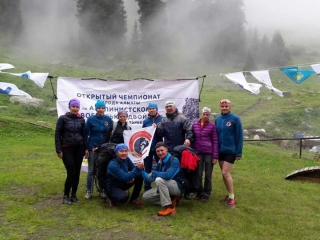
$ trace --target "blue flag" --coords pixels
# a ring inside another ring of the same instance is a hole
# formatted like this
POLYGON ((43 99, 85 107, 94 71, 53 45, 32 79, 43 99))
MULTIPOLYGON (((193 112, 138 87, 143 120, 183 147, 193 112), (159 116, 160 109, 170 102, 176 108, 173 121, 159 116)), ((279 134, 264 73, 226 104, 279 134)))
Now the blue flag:
POLYGON ((313 70, 298 70, 298 67, 286 67, 284 68, 280 68, 281 71, 286 75, 293 81, 298 84, 302 83, 302 82, 308 78, 313 74, 316 72, 313 70))

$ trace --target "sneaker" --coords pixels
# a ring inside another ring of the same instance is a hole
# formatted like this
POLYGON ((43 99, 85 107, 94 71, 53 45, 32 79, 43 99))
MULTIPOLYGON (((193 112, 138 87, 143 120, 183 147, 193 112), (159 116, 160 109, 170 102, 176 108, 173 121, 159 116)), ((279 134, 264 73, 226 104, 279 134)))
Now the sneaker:
POLYGON ((209 200, 209 195, 205 194, 203 194, 201 198, 201 201, 206 202, 210 201, 209 200))
POLYGON ((99 193, 100 195, 101 200, 102 199, 106 199, 107 197, 105 190, 103 190, 99 193))
POLYGON ((229 198, 227 202, 227 205, 231 208, 235 207, 236 199, 235 198, 233 199, 229 198))
POLYGON ((158 212, 158 216, 167 216, 171 214, 175 211, 175 208, 170 205, 171 206, 167 206, 162 210, 158 212))
POLYGON ((72 203, 69 197, 70 196, 65 196, 64 195, 62 204, 71 204, 72 203))
POLYGON ((181 199, 181 197, 179 196, 175 196, 172 200, 172 204, 175 209, 181 199))
POLYGON ((202 194, 201 193, 197 193, 195 197, 193 198, 196 200, 201 200, 202 198, 202 194))
POLYGON ((92 199, 92 193, 89 191, 87 191, 85 197, 86 200, 88 200, 92 199))
POLYGON ((71 201, 71 202, 75 203, 79 203, 80 201, 77 197, 76 195, 72 195, 70 199, 71 201))
POLYGON ((229 196, 228 195, 224 198, 219 200, 221 201, 219 202, 227 202, 229 200, 229 196))
POLYGON ((138 199, 136 199, 129 202, 129 204, 130 204, 138 206, 142 206, 145 204, 143 202, 138 199))

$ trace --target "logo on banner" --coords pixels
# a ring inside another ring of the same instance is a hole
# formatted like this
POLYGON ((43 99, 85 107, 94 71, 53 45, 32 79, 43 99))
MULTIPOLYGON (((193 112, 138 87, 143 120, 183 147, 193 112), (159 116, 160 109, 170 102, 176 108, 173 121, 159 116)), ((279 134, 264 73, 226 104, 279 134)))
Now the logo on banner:
POLYGON ((149 132, 145 131, 139 131, 131 136, 129 140, 129 150, 131 154, 139 158, 141 158, 146 152, 152 138, 152 136, 149 132))

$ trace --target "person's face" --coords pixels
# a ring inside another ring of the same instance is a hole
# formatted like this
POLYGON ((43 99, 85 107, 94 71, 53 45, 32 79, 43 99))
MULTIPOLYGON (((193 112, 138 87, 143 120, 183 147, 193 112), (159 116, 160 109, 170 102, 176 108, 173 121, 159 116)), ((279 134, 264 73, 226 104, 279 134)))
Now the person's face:
POLYGON ((228 103, 221 103, 220 106, 220 110, 222 114, 226 114, 230 112, 231 108, 231 105, 228 103))
POLYGON ((128 150, 126 149, 122 149, 120 150, 115 154, 121 159, 124 160, 127 158, 128 154, 128 150))
POLYGON ((168 153, 168 149, 166 147, 162 146, 160 148, 159 146, 156 150, 157 156, 161 159, 165 158, 168 153))
POLYGON ((78 114, 80 108, 77 106, 70 106, 69 109, 70 113, 76 115, 78 114))
POLYGON ((102 116, 103 116, 105 112, 105 108, 104 107, 100 107, 95 111, 97 111, 97 115, 102 116))
POLYGON ((120 114, 119 116, 119 120, 121 123, 125 123, 127 120, 127 116, 124 114, 120 114))
POLYGON ((209 112, 206 112, 202 113, 202 114, 201 118, 203 122, 205 122, 209 121, 210 117, 210 113, 209 112))
POLYGON ((157 112, 156 108, 154 108, 150 107, 149 109, 148 107, 148 111, 149 115, 154 116, 155 116, 157 112))
POLYGON ((175 111, 176 107, 172 105, 167 106, 165 107, 166 111, 166 113, 171 114, 173 114, 175 111))

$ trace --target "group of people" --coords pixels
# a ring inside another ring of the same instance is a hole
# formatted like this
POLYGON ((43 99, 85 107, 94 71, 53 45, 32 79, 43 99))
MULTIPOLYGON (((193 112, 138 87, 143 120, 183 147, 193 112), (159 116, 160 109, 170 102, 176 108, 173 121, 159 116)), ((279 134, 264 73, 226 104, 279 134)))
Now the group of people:
POLYGON ((227 196, 220 201, 226 202, 229 207, 234 207, 236 200, 234 196, 233 181, 230 173, 235 161, 240 159, 242 155, 243 139, 242 123, 239 117, 231 113, 231 102, 227 99, 220 100, 220 108, 221 114, 214 122, 210 121, 211 111, 208 107, 203 107, 200 119, 192 123, 182 114, 178 110, 172 100, 165 103, 166 116, 159 115, 157 104, 152 102, 148 104, 148 117, 144 119, 142 127, 154 126, 156 129, 148 156, 141 162, 133 163, 128 156, 128 147, 124 142, 123 131, 132 129, 127 122, 128 114, 125 110, 118 112, 118 121, 114 121, 105 114, 105 103, 99 99, 95 104, 96 114, 91 116, 86 120, 79 114, 80 104, 79 99, 70 99, 69 104, 69 112, 59 117, 57 122, 55 136, 56 152, 63 162, 67 172, 64 189, 63 204, 78 203, 77 192, 80 177, 80 173, 83 157, 88 158, 88 169, 85 199, 91 199, 93 192, 93 174, 97 158, 99 167, 99 193, 101 198, 108 198, 110 207, 114 207, 118 204, 128 202, 140 206, 145 204, 138 199, 143 186, 144 188, 142 200, 161 205, 162 209, 156 213, 160 216, 165 216, 176 213, 176 205, 180 200, 184 190, 182 185, 183 173, 181 169, 179 159, 172 154, 174 147, 181 145, 193 148, 200 159, 198 169, 198 185, 195 196, 195 200, 208 201, 212 190, 212 174, 214 165, 219 162, 223 180, 227 191, 227 196), (98 154, 105 148, 106 144, 113 144, 115 155, 99 159, 98 154), (127 190, 133 186, 131 197, 127 190), (152 182, 156 183, 152 189, 152 182), (202 180, 204 172, 204 182, 202 180))

